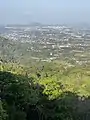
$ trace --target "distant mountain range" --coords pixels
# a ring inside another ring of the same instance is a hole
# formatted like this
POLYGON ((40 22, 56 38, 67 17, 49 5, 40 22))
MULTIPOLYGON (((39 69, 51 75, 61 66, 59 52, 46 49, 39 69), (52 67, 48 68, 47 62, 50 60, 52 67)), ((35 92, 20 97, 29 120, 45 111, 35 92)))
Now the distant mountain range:
POLYGON ((36 26, 49 26, 47 25, 56 26, 66 26, 71 27, 69 26, 73 27, 84 28, 90 28, 90 24, 88 23, 82 22, 84 23, 78 23, 64 24, 44 24, 37 22, 33 22, 29 24, 10 24, 4 25, 0 25, 0 29, 4 28, 5 26, 10 27, 23 27, 36 26))

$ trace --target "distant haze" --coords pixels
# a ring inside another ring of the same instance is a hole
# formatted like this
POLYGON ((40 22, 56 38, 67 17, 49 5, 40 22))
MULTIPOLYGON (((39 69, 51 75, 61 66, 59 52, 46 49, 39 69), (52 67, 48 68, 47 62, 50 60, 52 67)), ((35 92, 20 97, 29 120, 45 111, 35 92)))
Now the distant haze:
POLYGON ((90 23, 90 0, 0 0, 0 24, 28 24, 32 22, 37 22, 45 24, 65 24, 82 23, 90 23))

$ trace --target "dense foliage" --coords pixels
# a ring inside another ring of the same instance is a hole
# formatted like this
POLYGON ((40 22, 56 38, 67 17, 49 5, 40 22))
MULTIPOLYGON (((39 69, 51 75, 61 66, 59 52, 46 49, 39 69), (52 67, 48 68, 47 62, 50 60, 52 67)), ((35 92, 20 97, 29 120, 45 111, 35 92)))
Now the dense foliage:
POLYGON ((89 100, 90 92, 90 81, 89 83, 90 75, 90 71, 89 67, 85 66, 79 67, 71 67, 67 65, 64 66, 63 64, 56 62, 51 62, 53 63, 39 63, 34 66, 30 67, 25 67, 20 65, 8 63, 1 63, 0 68, 1 69, 0 74, 0 120, 32 120, 40 120, 38 119, 44 120, 42 119, 49 120, 80 120, 84 119, 85 120, 90 118, 89 112, 90 108, 90 98, 89 100))

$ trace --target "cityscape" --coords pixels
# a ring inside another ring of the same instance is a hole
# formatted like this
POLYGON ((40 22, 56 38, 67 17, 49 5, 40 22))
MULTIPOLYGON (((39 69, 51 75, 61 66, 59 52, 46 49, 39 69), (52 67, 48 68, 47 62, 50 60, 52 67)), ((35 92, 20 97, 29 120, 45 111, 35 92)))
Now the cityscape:
POLYGON ((90 0, 0 0, 0 120, 90 120, 90 0))
MULTIPOLYGON (((28 25, 8 25, 0 28, 0 36, 4 37, 12 41, 12 43, 16 44, 20 43, 19 45, 19 47, 24 50, 20 51, 19 51, 19 55, 25 54, 27 53, 29 57, 33 58, 32 59, 44 61, 61 60, 69 61, 77 64, 90 63, 90 28, 88 27, 71 27, 64 25, 43 25, 36 23, 38 24, 28 25), (24 44, 24 48, 23 46, 24 44)), ((16 49, 17 50, 18 52, 18 49, 16 49)))

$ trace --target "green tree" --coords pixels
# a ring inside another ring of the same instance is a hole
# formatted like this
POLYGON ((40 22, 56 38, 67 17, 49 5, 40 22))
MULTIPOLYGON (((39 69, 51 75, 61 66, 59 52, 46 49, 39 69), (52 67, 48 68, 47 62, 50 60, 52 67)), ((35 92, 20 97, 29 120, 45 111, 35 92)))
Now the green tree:
POLYGON ((3 109, 3 105, 1 99, 0 102, 0 120, 7 120, 8 116, 6 112, 7 111, 3 109))

